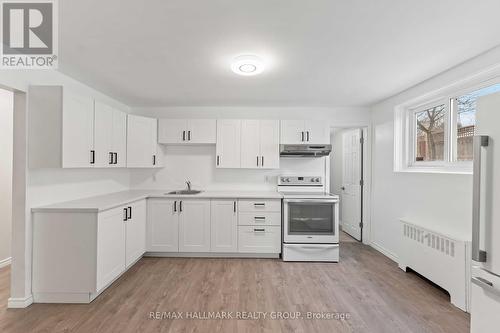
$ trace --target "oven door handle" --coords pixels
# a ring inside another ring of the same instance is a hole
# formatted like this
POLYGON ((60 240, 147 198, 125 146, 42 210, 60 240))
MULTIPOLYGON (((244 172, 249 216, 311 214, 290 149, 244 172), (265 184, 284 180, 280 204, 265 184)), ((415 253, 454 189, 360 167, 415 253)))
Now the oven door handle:
POLYGON ((307 249, 315 249, 319 250, 324 249, 336 248, 340 246, 337 244, 326 245, 324 244, 319 245, 307 244, 308 245, 300 244, 285 244, 287 248, 288 247, 298 248, 307 249))
POLYGON ((331 198, 326 199, 283 199, 284 203, 338 203, 338 199, 336 198, 331 198))

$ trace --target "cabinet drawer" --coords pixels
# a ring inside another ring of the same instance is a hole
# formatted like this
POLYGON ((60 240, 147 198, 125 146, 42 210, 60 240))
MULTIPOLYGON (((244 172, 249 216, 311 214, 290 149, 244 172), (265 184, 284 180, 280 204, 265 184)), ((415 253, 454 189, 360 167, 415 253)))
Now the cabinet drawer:
POLYGON ((238 224, 243 226, 264 225, 268 225, 281 226, 281 212, 240 212, 238 218, 238 224))
POLYGON ((239 199, 239 211, 242 212, 281 212, 281 200, 277 199, 257 200, 259 199, 239 199))
POLYGON ((281 226, 238 226, 238 251, 241 253, 281 253, 281 226))

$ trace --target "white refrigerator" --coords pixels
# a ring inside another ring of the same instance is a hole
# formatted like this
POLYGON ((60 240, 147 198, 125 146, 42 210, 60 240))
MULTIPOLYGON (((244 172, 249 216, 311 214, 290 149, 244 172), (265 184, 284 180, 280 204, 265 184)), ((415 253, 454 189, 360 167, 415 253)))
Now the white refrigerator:
POLYGON ((478 98, 476 113, 476 135, 474 139, 474 173, 473 196, 472 264, 471 303, 471 333, 477 333, 500 332, 500 92, 478 98))

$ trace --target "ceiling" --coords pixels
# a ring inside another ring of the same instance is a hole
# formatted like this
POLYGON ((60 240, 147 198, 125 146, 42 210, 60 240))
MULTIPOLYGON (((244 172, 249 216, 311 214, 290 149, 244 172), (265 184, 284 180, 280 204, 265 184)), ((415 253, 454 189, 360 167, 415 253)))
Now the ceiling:
POLYGON ((330 106, 358 106, 369 105, 395 94, 500 44, 500 1, 494 0, 333 0, 152 0, 145 1, 128 0, 60 0, 60 71, 81 81, 131 106, 330 106), (243 78, 231 72, 230 65, 233 58, 246 52, 260 55, 270 68, 260 75, 243 78))

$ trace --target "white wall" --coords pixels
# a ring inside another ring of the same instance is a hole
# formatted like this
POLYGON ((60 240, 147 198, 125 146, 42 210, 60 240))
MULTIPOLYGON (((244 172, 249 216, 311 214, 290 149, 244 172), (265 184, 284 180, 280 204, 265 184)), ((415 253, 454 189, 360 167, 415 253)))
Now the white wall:
POLYGON ((12 174, 13 152, 13 96, 12 92, 6 90, 0 89, 0 177, 0 212, 2 212, 0 215, 0 267, 8 263, 11 256, 11 235, 12 213, 12 174))
MULTIPOLYGON (((21 156, 20 152, 25 150, 25 136, 22 132, 26 126, 22 107, 16 111, 18 122, 14 121, 14 129, 18 135, 14 143, 17 154, 17 176, 14 185, 23 188, 13 188, 16 194, 15 198, 24 198, 26 205, 22 205, 17 199, 13 216, 12 235, 11 299, 9 301, 9 306, 17 306, 25 303, 31 295, 31 253, 32 229, 30 208, 35 206, 113 192, 128 189, 130 185, 130 172, 126 170, 65 170, 59 169, 29 170, 21 170, 21 166, 25 164, 26 156, 21 156)), ((62 85, 76 93, 91 96, 122 110, 128 112, 129 108, 125 105, 75 80, 56 71, 46 70, 0 70, 0 85, 25 93, 30 85, 62 85)), ((23 100, 20 96, 18 100, 23 100)))
MULTIPOLYGON (((133 172, 131 176, 131 187, 138 188, 176 189, 185 187, 184 181, 188 179, 192 181, 194 187, 206 190, 225 190, 230 189, 263 190, 275 189, 277 181, 276 175, 287 173, 301 173, 326 175, 326 158, 314 159, 298 159, 284 158, 280 159, 280 170, 272 170, 218 169, 215 166, 215 144, 206 146, 163 146, 165 168, 153 170, 138 170, 133 172)), ((134 108, 131 113, 160 118, 223 118, 294 119, 320 119, 341 126, 347 123, 366 122, 369 118, 369 110, 365 108, 339 108, 265 107, 173 107, 169 108, 134 108)))
POLYGON ((398 220, 402 218, 407 218, 412 221, 433 225, 440 229, 451 230, 455 233, 470 235, 471 225, 472 175, 397 173, 393 172, 394 132, 394 107, 400 104, 463 79, 498 64, 500 57, 500 47, 475 58, 376 105, 372 107, 373 139, 372 224, 371 239, 372 245, 393 258, 397 258, 400 227, 398 220))

